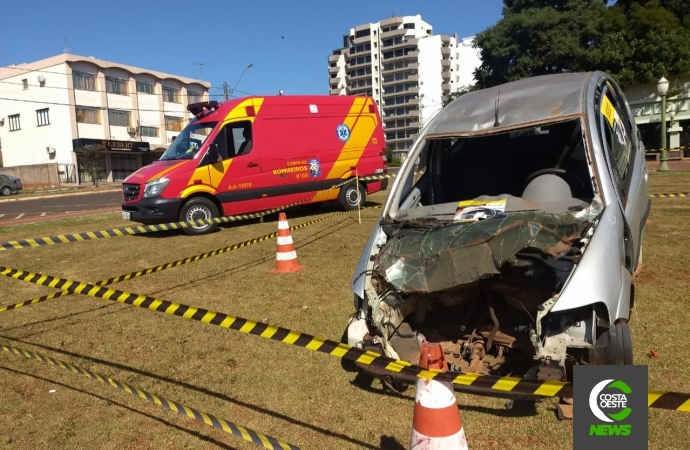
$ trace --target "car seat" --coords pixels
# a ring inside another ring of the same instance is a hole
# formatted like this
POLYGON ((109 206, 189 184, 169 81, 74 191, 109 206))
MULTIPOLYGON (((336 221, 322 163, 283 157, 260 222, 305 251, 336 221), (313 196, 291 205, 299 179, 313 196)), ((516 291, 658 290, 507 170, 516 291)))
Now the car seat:
POLYGON ((572 199, 573 197, 571 189, 568 183, 558 175, 550 174, 544 174, 533 179, 525 188, 522 194, 523 200, 540 203, 551 202, 562 200, 572 199))

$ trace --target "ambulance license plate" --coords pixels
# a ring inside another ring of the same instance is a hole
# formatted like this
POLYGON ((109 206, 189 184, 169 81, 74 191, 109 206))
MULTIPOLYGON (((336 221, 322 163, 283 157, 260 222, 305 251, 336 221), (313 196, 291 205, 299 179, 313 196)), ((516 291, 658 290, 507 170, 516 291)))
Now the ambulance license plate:
POLYGON ((128 211, 122 211, 122 218, 125 220, 130 220, 130 214, 132 214, 128 211))

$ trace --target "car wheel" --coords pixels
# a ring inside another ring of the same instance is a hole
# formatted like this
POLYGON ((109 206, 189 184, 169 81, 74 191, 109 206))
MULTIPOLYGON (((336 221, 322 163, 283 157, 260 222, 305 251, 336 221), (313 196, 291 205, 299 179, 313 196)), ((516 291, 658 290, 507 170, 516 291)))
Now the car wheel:
POLYGON ((598 365, 633 365, 633 359, 632 339, 629 324, 620 322, 616 324, 604 332, 599 336, 595 345, 590 354, 590 363, 598 365))
POLYGON ((8 186, 3 186, 0 190, 0 194, 4 195, 2 196, 7 196, 11 195, 12 191, 11 190, 8 186))
MULTIPOLYGON (((197 197, 191 199, 184 204, 180 212, 178 221, 183 222, 215 218, 219 217, 219 212, 217 207, 211 200, 201 197, 197 197)), ((213 231, 217 228, 217 223, 202 225, 194 225, 183 228, 184 232, 189 235, 200 235, 209 233, 213 231)))
POLYGON ((356 209, 363 206, 366 200, 366 189, 361 184, 357 185, 355 183, 351 183, 341 188, 338 198, 338 202, 344 210, 349 211, 356 209))

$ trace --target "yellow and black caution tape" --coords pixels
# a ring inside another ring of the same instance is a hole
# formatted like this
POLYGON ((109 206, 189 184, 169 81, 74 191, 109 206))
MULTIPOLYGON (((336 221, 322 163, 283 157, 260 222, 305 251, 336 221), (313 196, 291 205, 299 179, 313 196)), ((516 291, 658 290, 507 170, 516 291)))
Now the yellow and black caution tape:
POLYGON ((676 193, 660 193, 650 194, 650 198, 690 198, 690 192, 680 192, 676 193))
MULTIPOLYGON (((66 290, 70 292, 122 303, 221 327, 331 355, 341 359, 347 359, 395 374, 411 375, 417 378, 432 379, 465 386, 471 386, 500 391, 551 397, 573 397, 572 382, 544 381, 512 377, 489 376, 473 373, 459 373, 433 369, 429 370, 405 361, 396 360, 371 351, 366 351, 346 344, 268 324, 261 323, 223 313, 146 296, 106 288, 66 279, 8 268, 0 267, 0 275, 44 286, 66 290)), ((648 401, 649 407, 675 410, 690 413, 690 394, 660 391, 649 391, 648 401)))
MULTIPOLYGON (((277 236, 278 232, 273 232, 260 237, 254 238, 243 242, 179 260, 111 278, 105 279, 94 284, 97 286, 105 286, 139 277, 188 264, 214 256, 226 253, 271 239, 277 236)), ((61 291, 28 300, 14 304, 0 307, 0 313, 14 309, 47 301, 70 295, 70 292, 61 290, 61 291)), ((326 220, 352 212, 348 211, 334 214, 290 227, 291 232, 326 220)), ((380 206, 364 207, 362 210, 376 208, 380 208, 380 206)))
POLYGON ((276 439, 209 414, 197 410, 171 400, 156 395, 142 389, 130 386, 111 378, 69 363, 29 351, 0 344, 5 352, 46 363, 84 376, 92 380, 100 382, 138 397, 223 431, 267 449, 276 450, 300 450, 296 446, 282 442, 276 439))
POLYGON ((0 267, 0 275, 44 286, 65 290, 70 292, 122 303, 221 327, 249 334, 354 361, 393 373, 411 375, 415 377, 445 381, 467 386, 475 386, 498 390, 545 396, 572 397, 572 383, 529 380, 511 377, 483 376, 478 374, 458 373, 434 370, 427 370, 405 361, 395 360, 371 351, 367 351, 323 338, 287 329, 205 309, 164 300, 56 277, 8 268, 0 267))
MULTIPOLYGON (((261 212, 249 214, 226 216, 218 218, 150 225, 143 225, 104 230, 99 230, 69 234, 65 234, 49 237, 41 237, 0 242, 0 251, 35 247, 116 237, 130 235, 138 235, 153 232, 176 230, 209 224, 222 224, 257 218, 276 213, 292 207, 308 203, 313 197, 304 200, 261 212)), ((396 174, 383 174, 362 177, 358 179, 361 181, 372 181, 395 177, 396 174)), ((350 178, 329 188, 325 191, 339 188, 354 181, 354 178, 350 178)))

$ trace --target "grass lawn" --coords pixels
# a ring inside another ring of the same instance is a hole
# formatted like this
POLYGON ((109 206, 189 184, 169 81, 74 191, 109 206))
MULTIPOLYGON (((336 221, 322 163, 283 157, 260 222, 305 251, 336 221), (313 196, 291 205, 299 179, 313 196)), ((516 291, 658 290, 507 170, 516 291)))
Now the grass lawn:
MULTIPOLYGON (((82 296, 71 296, 0 314, 0 342, 65 360, 307 449, 401 449, 409 447, 414 388, 399 396, 383 394, 379 381, 364 387, 332 357, 155 312, 82 296)), ((380 210, 365 210, 358 225, 356 213, 339 217, 293 232, 300 263, 307 267, 298 274, 269 275, 275 259, 275 241, 262 243, 198 262, 114 285, 119 289, 203 307, 339 340, 348 315, 353 312, 350 284, 353 270, 380 210)), ((188 449, 232 448, 255 449, 254 445, 72 373, 37 362, 2 353, 0 357, 0 447, 14 449, 122 448, 135 449, 183 448, 188 449)), ((654 199, 644 245, 644 270, 637 283, 636 306, 631 323, 636 364, 649 364, 650 388, 681 391, 690 390, 688 368, 683 356, 690 342, 685 333, 690 317, 685 298, 690 287, 690 238, 684 225, 690 218, 690 199, 654 199), (653 349, 660 355, 652 360, 646 354, 653 349)), ((92 282, 201 253, 276 231, 276 216, 263 223, 249 221, 227 226, 208 236, 193 237, 171 232, 0 252, 0 265, 92 282)), ((505 410, 505 400, 457 394, 469 443, 472 449, 572 449, 572 421, 557 421, 553 399, 505 410)), ((649 442, 652 449, 686 449, 690 438, 690 414, 652 409, 649 414, 649 442)), ((1 241, 124 226, 117 214, 0 229, 1 241)), ((0 281, 0 305, 15 303, 53 290, 2 277, 0 281)), ((688 191, 690 174, 652 175, 652 192, 688 191)), ((327 205, 317 210, 297 208, 287 212, 291 226, 338 211, 327 205)), ((370 201, 381 204, 384 194, 376 194, 370 201)))

